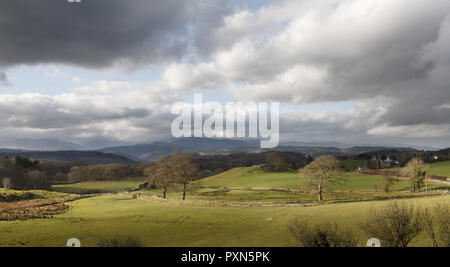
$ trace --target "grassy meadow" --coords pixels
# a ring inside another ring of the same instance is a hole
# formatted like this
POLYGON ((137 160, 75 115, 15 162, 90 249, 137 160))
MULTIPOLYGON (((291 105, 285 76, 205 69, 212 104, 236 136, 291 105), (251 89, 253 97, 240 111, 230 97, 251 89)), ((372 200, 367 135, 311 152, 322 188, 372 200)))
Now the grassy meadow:
MULTIPOLYGON (((450 161, 439 161, 441 162, 430 163, 432 164, 427 164, 428 170, 429 168, 429 173, 433 175, 450 177, 450 161)), ((392 169, 389 170, 396 171, 401 171, 401 168, 394 168, 392 169)))
MULTIPOLYGON (((368 211, 372 208, 384 205, 388 201, 375 201, 333 204, 304 207, 218 207, 199 206, 188 202, 184 205, 180 205, 179 201, 170 201, 166 202, 143 198, 134 199, 128 194, 118 194, 87 198, 71 202, 68 212, 50 218, 13 222, 0 221, 0 246, 64 246, 67 239, 75 237, 81 240, 83 246, 96 246, 98 239, 103 236, 128 235, 139 237, 145 246, 292 246, 297 245, 288 233, 287 226, 294 218, 302 218, 312 223, 335 222, 343 229, 348 228, 355 232, 359 238, 361 247, 369 237, 359 228, 368 211)), ((441 196, 437 197, 425 197, 412 200, 415 204, 425 207, 441 201, 450 201, 450 196, 441 196)), ((425 235, 421 235, 411 244, 417 246, 426 246, 431 243, 425 235)))
POLYGON ((443 162, 438 162, 427 165, 429 166, 430 173, 434 175, 450 177, 450 161, 441 161, 443 162))
POLYGON ((53 185, 52 188, 53 191, 60 192, 76 194, 87 194, 110 193, 116 193, 133 189, 137 187, 145 181, 145 178, 132 178, 116 181, 95 181, 83 182, 71 184, 53 185))
MULTIPOLYGON (((324 201, 319 204, 316 200, 317 196, 310 192, 299 172, 267 172, 259 166, 244 168, 238 168, 210 177, 192 182, 189 186, 186 202, 180 200, 181 194, 179 186, 169 188, 167 199, 162 199, 160 190, 126 192, 142 183, 144 178, 115 181, 93 182, 53 186, 54 192, 39 191, 33 192, 42 198, 56 198, 78 194, 107 193, 63 203, 67 206, 64 213, 51 215, 44 218, 35 218, 22 221, 0 221, 0 246, 64 246, 67 240, 74 237, 80 239, 83 246, 96 246, 99 239, 106 236, 127 235, 139 238, 145 246, 298 246, 288 231, 288 225, 296 218, 304 219, 314 224, 335 223, 342 229, 350 229, 357 235, 360 246, 364 246, 369 236, 361 230, 361 225, 372 208, 381 207, 396 198, 423 207, 427 207, 439 202, 450 203, 450 195, 443 193, 450 188, 447 184, 430 184, 431 192, 410 193, 408 184, 403 181, 394 182, 390 193, 383 192, 383 178, 379 176, 348 172, 347 180, 339 184, 330 184, 324 194, 324 201)), ((429 246, 431 241, 425 234, 421 234, 412 242, 411 246, 429 246)), ((450 167, 450 163, 431 164, 434 171, 444 174, 450 167)), ((12 190, 1 190, 0 194, 9 194, 12 190)))
MULTIPOLYGON (((255 187, 272 188, 281 188, 302 190, 308 190, 304 177, 298 172, 268 172, 264 170, 259 166, 238 168, 210 177, 192 183, 192 185, 208 188, 251 188, 255 187)), ((382 190, 383 186, 383 178, 378 175, 369 175, 356 172, 346 172, 346 180, 340 183, 329 184, 328 189, 332 191, 341 190, 382 190)), ((404 191, 409 189, 409 184, 405 181, 396 181, 392 187, 392 191, 404 191)), ((431 184, 429 188, 441 188, 442 184, 431 184)))

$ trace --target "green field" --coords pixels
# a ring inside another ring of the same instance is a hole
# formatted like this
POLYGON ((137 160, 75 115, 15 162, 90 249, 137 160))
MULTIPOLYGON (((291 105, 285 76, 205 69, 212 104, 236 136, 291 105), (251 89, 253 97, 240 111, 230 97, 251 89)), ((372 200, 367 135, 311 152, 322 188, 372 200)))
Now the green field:
MULTIPOLYGON (((207 188, 237 188, 241 187, 245 188, 252 187, 277 188, 298 189, 308 189, 305 184, 304 179, 298 172, 285 172, 275 173, 265 171, 258 166, 255 167, 237 168, 196 182, 192 184, 207 188)), ((355 172, 348 172, 346 180, 338 184, 329 184, 328 189, 332 191, 337 190, 382 190, 383 186, 383 177, 376 175, 368 175, 355 172)), ((410 189, 408 183, 404 181, 397 181, 392 187, 392 191, 402 191, 410 189)), ((440 184, 430 184, 430 188, 441 188, 444 186, 440 184)))
POLYGON ((430 169, 430 173, 434 175, 450 177, 450 161, 444 161, 440 162, 429 164, 430 169))
MULTIPOLYGON (((80 239, 83 246, 96 246, 99 238, 120 235, 129 235, 140 239, 145 246, 297 246, 286 227, 296 218, 302 218, 316 224, 328 222, 337 224, 343 229, 348 228, 357 235, 361 247, 370 237, 359 228, 371 208, 380 207, 395 198, 424 207, 443 201, 450 203, 450 195, 443 195, 443 191, 411 193, 407 183, 402 181, 395 182, 390 193, 382 192, 383 179, 379 176, 348 172, 348 180, 340 184, 330 184, 324 195, 324 203, 317 203, 316 196, 306 189, 303 179, 298 172, 267 172, 259 166, 246 168, 239 168, 191 183, 188 188, 187 201, 181 201, 180 185, 169 188, 168 199, 161 199, 161 190, 124 192, 128 189, 135 188, 145 180, 142 178, 117 181, 93 182, 53 186, 53 190, 59 192, 32 191, 37 195, 47 198, 62 196, 66 193, 109 193, 76 200, 66 203, 69 207, 65 213, 46 218, 32 219, 24 221, 0 221, 0 246, 64 246, 67 240, 74 237, 80 239)), ((427 246, 431 244, 426 234, 422 234, 410 244, 416 246, 427 246)), ((431 184, 429 188, 448 190, 449 186, 445 184, 431 184)), ((447 167, 443 166, 434 166, 435 170, 447 167)), ((10 192, 0 190, 0 194, 10 192)))
MULTIPOLYGON (((427 164, 429 171, 432 175, 442 176, 445 176, 450 178, 450 161, 442 161, 440 162, 431 163, 427 164)), ((397 171, 401 171, 401 168, 393 168, 388 170, 397 171)))
POLYGON ((133 178, 131 179, 122 180, 116 181, 104 181, 84 182, 72 184, 54 185, 52 186, 52 190, 59 192, 71 193, 78 194, 85 194, 108 193, 115 193, 124 191, 136 188, 145 181, 145 178, 133 178))
MULTIPOLYGON (((258 166, 238 168, 207 178, 192 182, 188 187, 188 197, 193 200, 202 201, 236 202, 253 203, 263 202, 268 203, 311 203, 316 202, 317 196, 311 193, 311 188, 307 187, 302 176, 297 172, 269 172, 258 166), (295 189, 303 191, 298 193, 295 189)), ((398 181, 393 184, 390 193, 383 192, 383 177, 375 175, 368 175, 355 172, 348 172, 346 181, 338 184, 329 183, 324 194, 324 201, 328 202, 347 201, 361 201, 407 197, 411 196, 408 183, 404 181, 398 181)), ((136 187, 144 181, 144 178, 118 181, 86 182, 74 184, 52 186, 54 191, 77 194, 113 193, 123 192, 136 187)), ((179 199, 181 195, 181 186, 171 186, 168 191, 168 198, 179 199)), ((428 189, 448 189, 449 185, 430 183, 428 189)), ((158 190, 152 190, 144 193, 149 196, 161 196, 162 192, 158 190)))
MULTIPOLYGON (((46 219, 37 219, 20 222, 0 222, 0 246, 64 246, 67 239, 75 237, 80 239, 83 246, 95 246, 98 238, 105 236, 113 236, 117 234, 129 235, 140 238, 146 246, 292 246, 296 244, 290 236, 286 227, 294 218, 302 218, 314 223, 328 222, 337 223, 342 229, 346 228, 350 229, 359 237, 361 246, 370 237, 360 230, 359 224, 363 222, 369 209, 386 204, 386 201, 380 201, 333 204, 305 207, 216 207, 180 205, 178 201, 174 202, 170 201, 166 203, 149 199, 134 199, 128 194, 119 194, 101 196, 78 200, 71 203, 69 212, 46 219)), ((416 198, 409 201, 421 206, 428 206, 439 201, 450 201, 450 196, 416 198)), ((431 243, 424 234, 411 244, 425 246, 431 243)))

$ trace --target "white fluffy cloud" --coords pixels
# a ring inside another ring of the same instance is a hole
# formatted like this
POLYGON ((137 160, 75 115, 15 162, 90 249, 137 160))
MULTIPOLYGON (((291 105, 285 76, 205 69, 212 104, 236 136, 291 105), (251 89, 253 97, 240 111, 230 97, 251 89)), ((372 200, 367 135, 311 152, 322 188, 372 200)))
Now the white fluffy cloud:
POLYGON ((220 75, 216 71, 212 64, 201 64, 197 65, 189 64, 173 64, 165 69, 162 77, 163 81, 167 86, 168 88, 176 90, 198 90, 211 88, 215 88, 219 85, 220 75))
POLYGON ((98 137, 102 137, 114 140, 133 142, 143 142, 157 138, 162 138, 163 133, 167 136, 166 128, 170 125, 170 104, 179 100, 178 96, 170 93, 163 93, 164 89, 150 83, 136 83, 113 81, 100 81, 78 88, 74 88, 71 93, 60 94, 52 96, 34 93, 30 93, 14 95, 0 95, 0 123, 2 130, 0 138, 25 137, 41 138, 46 137, 77 141, 82 143, 98 137))
MULTIPOLYGON (((198 77, 213 77, 213 81, 225 84, 230 94, 237 100, 266 100, 288 102, 297 104, 333 101, 354 101, 360 104, 354 112, 359 114, 364 112, 364 104, 383 111, 366 115, 366 121, 357 120, 366 129, 365 134, 372 136, 411 136, 415 137, 432 136, 449 136, 450 117, 446 106, 450 100, 450 59, 450 2, 445 0, 425 1, 390 0, 292 1, 287 0, 274 3, 255 12, 241 10, 225 18, 223 26, 217 29, 209 40, 209 45, 215 48, 210 61, 188 67, 198 77), (372 99, 384 99, 373 104, 372 99), (204 71, 204 65, 210 66, 204 71)), ((344 124, 358 126, 350 120, 344 124)), ((197 78, 196 85, 203 84, 197 78)))

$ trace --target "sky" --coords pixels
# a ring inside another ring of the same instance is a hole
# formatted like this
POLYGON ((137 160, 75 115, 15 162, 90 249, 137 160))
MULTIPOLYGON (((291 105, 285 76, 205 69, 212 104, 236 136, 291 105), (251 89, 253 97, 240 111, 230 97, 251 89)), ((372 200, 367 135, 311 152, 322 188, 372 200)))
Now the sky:
POLYGON ((283 0, 273 1, 201 0, 126 0, 83 0, 79 3, 70 3, 65 0, 3 0, 0 6, 0 147, 15 138, 56 139, 83 144, 103 140, 118 144, 143 143, 170 138, 170 125, 175 116, 169 112, 171 105, 178 101, 188 101, 197 93, 202 93, 205 101, 276 101, 281 103, 280 136, 281 141, 322 142, 336 141, 351 144, 408 144, 442 148, 450 146, 450 0, 283 0))

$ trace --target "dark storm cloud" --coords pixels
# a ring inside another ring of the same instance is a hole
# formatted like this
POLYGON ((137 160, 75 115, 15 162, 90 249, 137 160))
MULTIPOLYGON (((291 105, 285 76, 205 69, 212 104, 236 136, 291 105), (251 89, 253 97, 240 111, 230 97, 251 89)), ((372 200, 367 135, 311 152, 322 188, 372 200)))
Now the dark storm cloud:
POLYGON ((226 1, 215 1, 211 2, 187 0, 180 1, 174 0, 84 0, 80 3, 70 3, 64 0, 41 0, 37 1, 21 0, 5 0, 0 2, 0 33, 2 40, 0 44, 0 66, 7 67, 18 64, 53 63, 70 64, 94 68, 108 67, 116 63, 123 64, 127 67, 133 67, 142 64, 155 64, 182 57, 188 52, 195 30, 196 16, 201 16, 207 21, 219 21, 219 13, 212 3, 222 4, 226 1), (207 18, 211 13, 214 19, 207 18))

